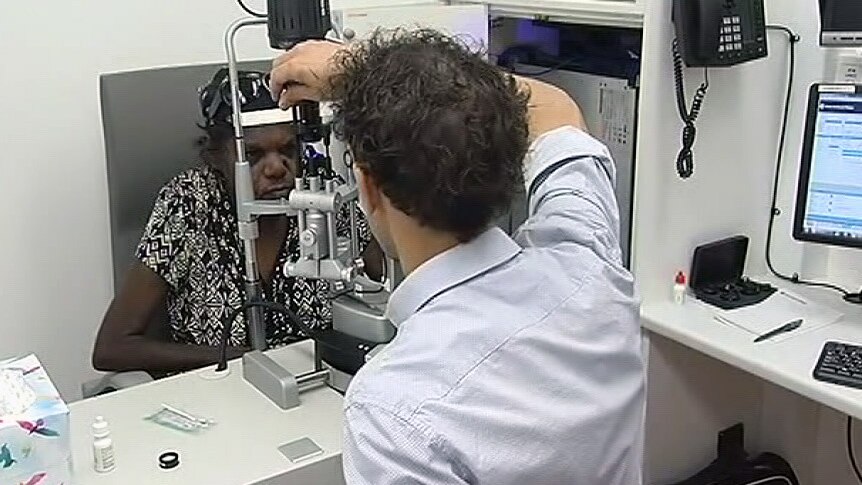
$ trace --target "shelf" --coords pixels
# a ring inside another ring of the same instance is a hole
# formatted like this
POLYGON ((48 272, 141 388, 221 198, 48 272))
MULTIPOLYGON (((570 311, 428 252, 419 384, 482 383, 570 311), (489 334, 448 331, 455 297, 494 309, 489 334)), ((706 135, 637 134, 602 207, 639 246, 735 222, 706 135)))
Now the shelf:
POLYGON ((862 344, 862 311, 856 306, 845 304, 833 293, 795 287, 791 290, 814 302, 832 306, 844 313, 844 317, 835 324, 811 330, 780 342, 753 343, 750 334, 737 328, 719 323, 713 318, 715 313, 689 296, 685 305, 676 305, 671 302, 649 302, 644 304, 641 310, 642 326, 648 330, 778 385, 849 415, 862 419, 862 390, 820 382, 812 378, 812 372, 824 343, 829 340, 834 340, 862 344))
POLYGON ((569 23, 575 23, 613 27, 642 28, 644 12, 642 1, 611 0, 537 0, 528 2, 521 0, 461 0, 452 3, 473 3, 489 5, 491 16, 503 16, 569 23))

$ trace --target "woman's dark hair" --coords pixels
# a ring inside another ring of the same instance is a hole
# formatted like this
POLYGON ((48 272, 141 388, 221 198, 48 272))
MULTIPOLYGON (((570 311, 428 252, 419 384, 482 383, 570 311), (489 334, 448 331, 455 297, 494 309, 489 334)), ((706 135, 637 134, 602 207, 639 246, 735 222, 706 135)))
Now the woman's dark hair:
POLYGON ((332 80, 336 133, 348 143, 360 168, 366 170, 396 207, 428 227, 453 233, 462 241, 468 241, 489 227, 494 218, 508 209, 518 186, 523 183, 523 159, 528 148, 527 102, 529 94, 519 89, 517 80, 484 61, 481 53, 473 52, 461 41, 432 30, 377 31, 370 39, 344 51, 337 59, 338 75, 332 80))
MULTIPOLYGON (((215 72, 211 80, 197 90, 203 122, 197 125, 206 133, 197 140, 200 158, 207 164, 223 173, 228 169, 230 145, 234 137, 232 121, 233 110, 227 98, 230 85, 228 68, 224 67, 215 72)), ((242 103, 242 111, 253 111, 277 108, 277 104, 272 98, 266 85, 268 81, 267 73, 256 71, 238 71, 239 87, 242 103)))
POLYGON ((206 133, 197 140, 197 145, 201 160, 211 167, 223 173, 227 168, 225 165, 228 157, 229 149, 229 145, 233 140, 233 129, 231 125, 220 123, 207 126, 198 125, 206 133))

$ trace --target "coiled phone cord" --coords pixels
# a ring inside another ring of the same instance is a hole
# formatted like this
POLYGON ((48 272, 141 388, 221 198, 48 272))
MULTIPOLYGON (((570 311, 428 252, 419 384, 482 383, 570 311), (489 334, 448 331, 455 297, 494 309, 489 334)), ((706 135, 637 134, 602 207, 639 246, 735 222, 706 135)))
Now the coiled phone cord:
POLYGON ((691 109, 689 110, 686 103, 683 71, 684 65, 680 51, 678 39, 675 38, 672 43, 673 63, 677 105, 681 121, 685 124, 682 133, 682 146, 678 154, 676 164, 678 174, 682 178, 688 178, 693 174, 694 166, 693 148, 696 137, 696 128, 695 123, 700 113, 709 85, 708 71, 704 68, 704 80, 698 88, 692 101, 691 109))

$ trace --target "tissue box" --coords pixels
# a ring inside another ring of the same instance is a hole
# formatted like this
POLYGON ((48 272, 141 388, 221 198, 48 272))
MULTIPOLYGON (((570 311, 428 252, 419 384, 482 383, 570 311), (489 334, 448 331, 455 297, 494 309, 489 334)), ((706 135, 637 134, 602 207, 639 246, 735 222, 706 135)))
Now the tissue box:
POLYGON ((0 400, 6 397, 0 408, 16 410, 14 414, 0 415, 0 485, 71 485, 71 458, 69 434, 69 410, 34 354, 20 359, 0 363, 0 369, 3 373, 2 385, 8 389, 0 388, 0 400), (16 402, 7 397, 12 395, 21 396, 16 408, 16 402), (23 382, 28 389, 23 392, 19 381, 23 382))

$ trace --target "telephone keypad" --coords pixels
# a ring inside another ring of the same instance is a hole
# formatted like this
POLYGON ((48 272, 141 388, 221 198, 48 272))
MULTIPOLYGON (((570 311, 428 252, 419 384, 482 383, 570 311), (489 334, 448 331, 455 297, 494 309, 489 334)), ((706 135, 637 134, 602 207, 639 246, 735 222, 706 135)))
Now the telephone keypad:
POLYGON ((718 53, 730 52, 735 53, 742 50, 742 29, 739 16, 735 15, 729 15, 721 18, 721 27, 719 30, 720 35, 718 39, 718 53))
POLYGON ((743 50, 740 20, 740 16, 723 16, 720 31, 718 53, 729 53, 730 56, 737 56, 743 50))

